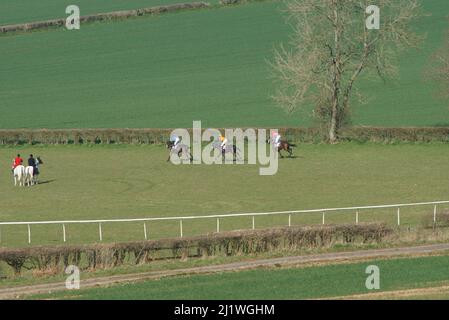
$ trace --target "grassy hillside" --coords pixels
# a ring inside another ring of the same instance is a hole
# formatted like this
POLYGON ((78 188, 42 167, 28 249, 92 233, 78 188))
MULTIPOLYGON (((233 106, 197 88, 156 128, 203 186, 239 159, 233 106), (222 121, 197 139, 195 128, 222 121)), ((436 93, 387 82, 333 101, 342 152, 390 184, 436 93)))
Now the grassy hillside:
MULTIPOLYGON (((2 0, 0 3, 0 25, 14 24, 45 20, 66 17, 65 10, 67 6, 74 4, 80 8, 81 15, 86 15, 113 11, 133 9, 178 3, 195 2, 195 0, 79 0, 75 1, 69 0, 2 0)), ((206 1, 212 3, 218 3, 218 0, 206 1)))
MULTIPOLYGON (((322 145, 303 145, 296 150, 297 159, 280 159, 278 174, 271 176, 258 176, 258 165, 187 165, 177 166, 166 162, 167 149, 154 146, 65 146, 9 148, 0 148, 0 198, 0 221, 10 221, 131 218, 197 215, 239 212, 257 212, 364 205, 402 203, 421 201, 446 200, 449 192, 449 146, 440 144, 408 145, 341 144, 336 146, 322 145), (9 169, 11 160, 18 151, 24 156, 30 153, 41 155, 45 163, 42 167, 41 185, 30 188, 14 187, 9 169)), ((103 224, 104 241, 143 240, 143 223, 103 224)), ((32 244, 61 244, 61 225, 50 226, 32 226, 32 244)), ((89 226, 67 225, 69 243, 98 241, 98 224, 89 226)), ((1 246, 27 245, 26 226, 1 227, 1 246)), ((147 225, 151 239, 179 236, 179 221, 167 222, 152 222, 147 225)), ((382 210, 364 210, 360 212, 360 222, 379 221, 396 224, 396 208, 382 210)), ((431 216, 434 207, 404 208, 401 212, 402 225, 420 224, 424 215, 431 216)), ((215 231, 216 220, 184 221, 184 235, 188 236, 215 231)), ((220 224, 222 230, 251 228, 251 217, 223 219, 220 224)), ((285 226, 288 222, 288 216, 256 217, 256 227, 285 226)), ((355 213, 334 212, 326 215, 326 223, 354 223, 355 213)), ((292 224, 321 223, 321 213, 292 216, 292 224)), ((439 206, 440 211, 449 206, 439 206)))
MULTIPOLYGON (((204 126, 216 127, 255 126, 287 126, 312 125, 309 112, 287 116, 269 99, 274 90, 267 61, 272 58, 274 47, 287 40, 291 30, 284 22, 281 2, 262 2, 224 8, 184 12, 122 21, 83 25, 79 31, 54 30, 0 37, 0 73, 6 77, 0 89, 0 128, 136 127, 191 127, 193 120, 202 120, 204 126)), ((422 71, 431 52, 441 45, 447 22, 444 17, 449 11, 449 3, 445 0, 422 1, 425 9, 433 15, 422 19, 415 27, 429 35, 420 52, 411 51, 401 58, 400 82, 366 82, 361 85, 366 88, 369 104, 354 108, 354 124, 384 126, 425 126, 448 125, 449 113, 446 102, 437 100, 433 97, 433 85, 422 82, 422 71)), ((92 1, 92 7, 103 7, 99 1, 92 1)))
POLYGON ((378 260, 355 263, 272 270, 256 270, 208 275, 199 275, 171 278, 124 285, 118 285, 107 288, 86 289, 74 292, 61 292, 48 295, 40 295, 35 298, 91 299, 207 299, 303 299, 331 297, 415 288, 429 287, 446 284, 449 279, 447 268, 449 261, 449 256, 438 256, 434 257, 408 258, 385 260, 378 260), (380 270, 380 290, 367 290, 365 286, 367 275, 364 271, 368 265, 377 265, 380 270))

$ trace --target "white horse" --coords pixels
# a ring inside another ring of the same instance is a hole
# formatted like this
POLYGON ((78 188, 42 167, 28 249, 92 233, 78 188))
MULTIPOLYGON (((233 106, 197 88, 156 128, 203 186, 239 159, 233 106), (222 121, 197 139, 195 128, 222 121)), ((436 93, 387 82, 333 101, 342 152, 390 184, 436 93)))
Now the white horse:
POLYGON ((36 178, 34 174, 34 169, 32 166, 29 166, 25 167, 25 173, 24 184, 27 186, 31 186, 35 184, 36 184, 36 178))
POLYGON ((14 170, 14 184, 16 187, 18 183, 20 187, 25 185, 25 167, 22 165, 18 165, 14 170))

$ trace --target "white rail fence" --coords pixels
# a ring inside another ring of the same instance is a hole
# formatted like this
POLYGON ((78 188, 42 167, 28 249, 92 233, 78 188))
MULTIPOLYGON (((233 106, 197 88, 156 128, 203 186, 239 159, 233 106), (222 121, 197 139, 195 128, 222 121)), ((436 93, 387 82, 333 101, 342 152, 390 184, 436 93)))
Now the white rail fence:
POLYGON ((161 217, 149 218, 119 219, 85 220, 40 221, 18 222, 0 222, 0 243, 1 241, 1 226, 26 225, 28 232, 28 243, 31 243, 31 225, 53 225, 57 224, 62 226, 63 242, 67 241, 66 229, 66 225, 71 224, 98 224, 98 237, 101 242, 103 238, 102 223, 109 223, 132 222, 143 222, 143 231, 144 239, 148 240, 147 228, 146 223, 157 221, 179 221, 179 236, 183 238, 183 220, 210 219, 216 219, 216 232, 220 233, 220 219, 235 217, 252 217, 252 229, 256 229, 256 216, 284 215, 288 215, 288 227, 292 225, 291 221, 292 215, 308 213, 320 213, 322 216, 322 224, 325 224, 325 219, 326 213, 332 212, 351 211, 355 211, 355 219, 356 225, 359 221, 359 212, 363 210, 372 209, 384 209, 391 208, 396 209, 394 213, 397 217, 397 225, 400 226, 401 222, 400 209, 404 207, 433 206, 433 222, 436 223, 437 217, 437 205, 445 204, 449 204, 449 201, 435 201, 431 202, 426 202, 399 204, 349 207, 302 210, 265 212, 222 214, 199 216, 161 217))

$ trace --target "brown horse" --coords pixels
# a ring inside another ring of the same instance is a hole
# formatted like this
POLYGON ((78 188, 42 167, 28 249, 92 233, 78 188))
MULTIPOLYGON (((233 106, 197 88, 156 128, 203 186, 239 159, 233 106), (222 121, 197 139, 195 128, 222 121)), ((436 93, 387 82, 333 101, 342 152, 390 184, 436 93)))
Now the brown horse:
POLYGON ((281 151, 285 151, 288 152, 288 156, 290 159, 293 155, 293 152, 292 147, 296 147, 296 145, 294 144, 292 144, 287 141, 283 140, 284 141, 280 141, 280 143, 279 147, 273 147, 278 150, 276 151, 278 152, 280 157, 283 158, 281 151))

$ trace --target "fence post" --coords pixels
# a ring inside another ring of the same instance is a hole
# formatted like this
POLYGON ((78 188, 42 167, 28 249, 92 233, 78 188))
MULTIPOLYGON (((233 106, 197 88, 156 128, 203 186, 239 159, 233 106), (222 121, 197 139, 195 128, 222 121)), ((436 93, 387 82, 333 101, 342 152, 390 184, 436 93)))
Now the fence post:
POLYGON ((2 240, 1 228, 0 229, 0 244, 2 240))
POLYGON ((220 222, 218 217, 217 219, 217 233, 221 232, 220 231, 220 222))
POLYGON ((324 226, 325 222, 325 214, 323 211, 322 216, 322 223, 324 226))
POLYGON ((433 218, 434 226, 436 223, 436 219, 437 209, 437 205, 434 206, 434 211, 433 218))
POLYGON ((400 208, 397 208, 397 225, 400 226, 400 208))
POLYGON ((99 239, 101 242, 103 238, 102 233, 102 225, 100 221, 99 226, 99 239))
POLYGON ((31 241, 31 231, 29 223, 27 226, 28 228, 28 242, 30 245, 31 241))
POLYGON ((252 216, 252 228, 254 231, 255 227, 255 218, 256 217, 252 216))
POLYGON ((288 225, 290 228, 291 226, 291 214, 289 214, 288 225))
POLYGON ((356 211, 356 224, 360 223, 359 222, 359 213, 360 212, 356 211))
POLYGON ((146 224, 144 221, 144 239, 147 240, 147 231, 146 224))
POLYGON ((180 223, 180 236, 182 239, 183 235, 183 223, 181 218, 180 223))
POLYGON ((63 242, 66 242, 66 233, 65 224, 62 225, 63 229, 63 242))

